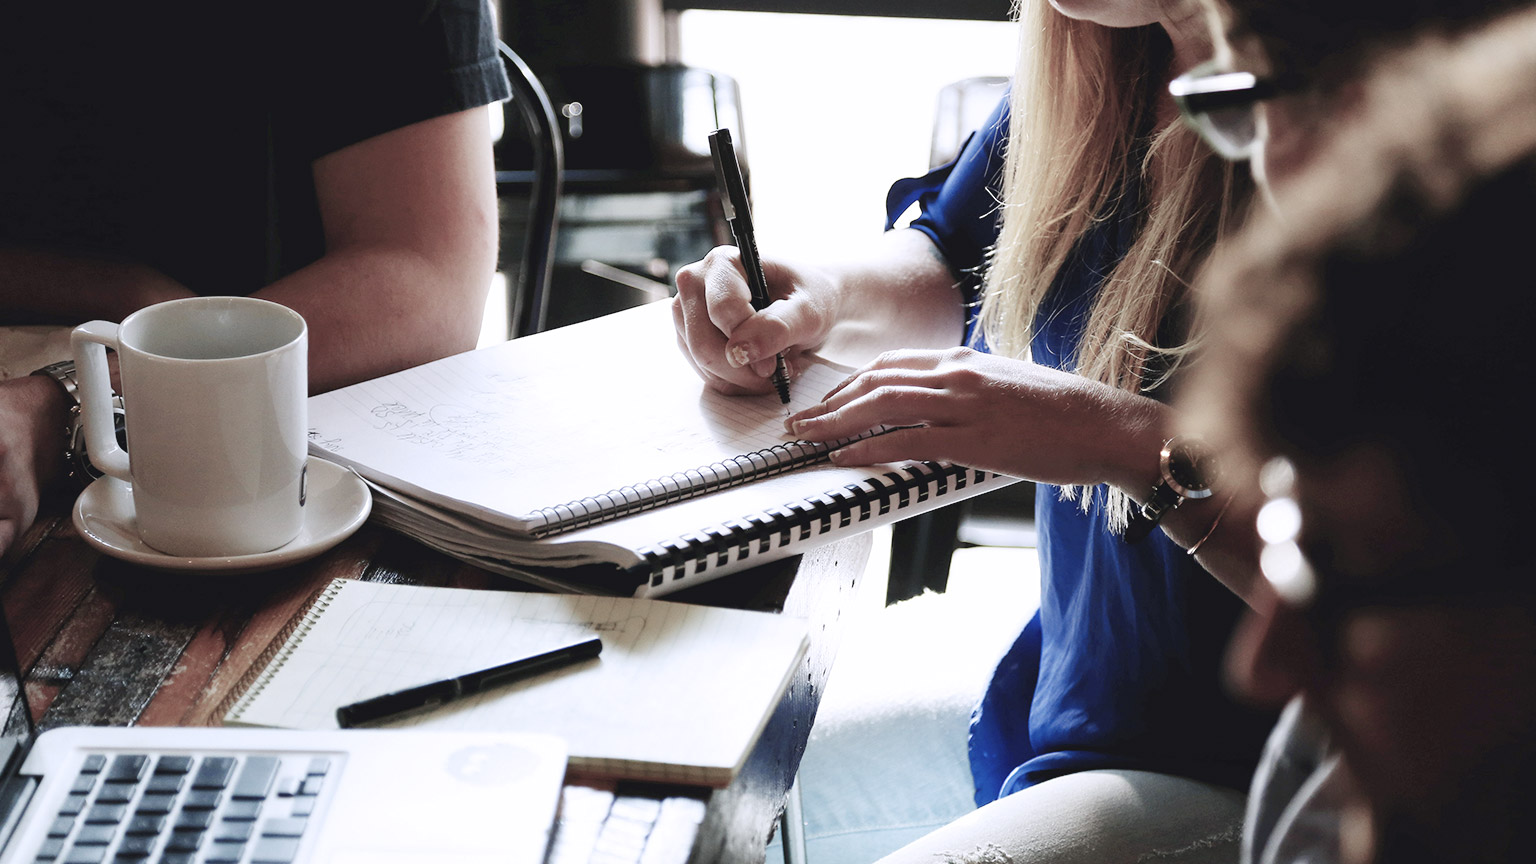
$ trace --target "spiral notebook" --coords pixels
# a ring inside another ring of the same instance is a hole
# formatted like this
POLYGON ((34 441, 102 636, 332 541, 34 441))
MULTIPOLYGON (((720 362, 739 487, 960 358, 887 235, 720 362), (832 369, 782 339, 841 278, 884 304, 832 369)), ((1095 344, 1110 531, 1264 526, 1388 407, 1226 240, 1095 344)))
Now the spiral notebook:
MULTIPOLYGON (((374 518, 451 555, 547 587, 657 595, 789 555, 1015 481, 1004 476, 937 462, 838 469, 826 456, 844 441, 816 444, 795 440, 782 430, 786 409, 775 396, 729 397, 706 388, 676 347, 669 302, 660 302, 460 355, 310 398, 311 452, 354 469, 375 489, 374 518)), ((792 411, 814 404, 850 370, 810 357, 794 381, 792 411)))
POLYGON ((435 710, 390 722, 389 727, 434 730, 489 730, 555 734, 566 739, 572 767, 615 777, 716 786, 728 785, 748 755, 806 653, 806 620, 783 615, 629 598, 427 587, 336 579, 323 590, 224 714, 225 724, 335 730, 338 705, 501 663, 594 633, 604 641, 601 656, 450 703, 435 710))

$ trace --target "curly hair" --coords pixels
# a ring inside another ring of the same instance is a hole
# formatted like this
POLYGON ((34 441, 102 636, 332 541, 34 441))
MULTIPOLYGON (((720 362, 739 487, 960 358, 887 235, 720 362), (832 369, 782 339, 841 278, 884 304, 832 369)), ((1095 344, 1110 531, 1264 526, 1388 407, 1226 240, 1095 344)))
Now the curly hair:
POLYGON ((1207 305, 1212 334, 1186 393, 1197 424, 1233 444, 1250 472, 1260 456, 1274 454, 1325 462, 1365 443, 1391 453, 1413 496, 1455 532, 1492 544, 1514 540, 1524 555, 1535 502, 1527 425, 1511 420, 1512 408, 1536 374, 1536 280, 1527 251, 1536 235, 1536 8, 1513 14, 1458 38, 1436 35, 1386 59, 1365 81, 1354 121, 1278 195, 1279 213, 1257 218, 1234 241, 1218 250, 1197 284, 1207 305), (1447 490, 1448 485, 1499 503, 1492 511, 1447 490))

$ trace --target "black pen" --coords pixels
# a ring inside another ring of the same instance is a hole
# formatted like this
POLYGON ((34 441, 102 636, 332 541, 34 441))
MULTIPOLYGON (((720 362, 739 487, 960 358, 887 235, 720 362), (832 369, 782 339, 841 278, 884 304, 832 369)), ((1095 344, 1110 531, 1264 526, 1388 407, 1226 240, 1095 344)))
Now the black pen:
MULTIPOLYGON (((768 288, 756 242, 745 184, 728 129, 721 128, 711 133, 708 138, 719 183, 721 187, 723 212, 739 248, 751 293, 753 309, 761 311, 771 303, 768 288)), ((788 405, 790 401, 788 376, 782 353, 776 355, 772 382, 783 404, 788 405)))
POLYGON ((572 643, 538 654, 463 675, 401 690, 338 707, 335 715, 340 727, 345 728, 392 719, 436 707, 499 685, 530 677, 539 673, 597 656, 602 648, 600 639, 594 636, 579 642, 572 643))

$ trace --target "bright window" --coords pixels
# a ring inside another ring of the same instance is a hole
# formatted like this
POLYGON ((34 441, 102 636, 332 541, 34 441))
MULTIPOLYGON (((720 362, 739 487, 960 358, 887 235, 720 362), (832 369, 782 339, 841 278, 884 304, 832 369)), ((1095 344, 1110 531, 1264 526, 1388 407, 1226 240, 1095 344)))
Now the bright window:
POLYGON ((688 10, 679 15, 680 62, 730 75, 739 83, 758 237, 765 255, 785 251, 808 257, 832 255, 845 240, 882 230, 885 193, 893 180, 926 172, 939 92, 944 86, 966 78, 1010 75, 1014 65, 1018 26, 1010 22, 992 22, 688 10))

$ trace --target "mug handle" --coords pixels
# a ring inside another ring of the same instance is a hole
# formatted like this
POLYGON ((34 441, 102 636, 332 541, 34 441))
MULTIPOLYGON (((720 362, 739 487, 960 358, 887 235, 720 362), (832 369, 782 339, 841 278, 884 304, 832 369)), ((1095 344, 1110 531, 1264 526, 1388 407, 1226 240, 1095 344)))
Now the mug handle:
POLYGON ((92 463, 103 472, 126 482, 131 482, 128 453, 118 445, 111 402, 110 374, 106 356, 106 347, 118 348, 119 326, 111 322, 97 320, 85 323, 75 328, 71 335, 71 345, 76 365, 81 397, 81 408, 87 452, 92 463))

